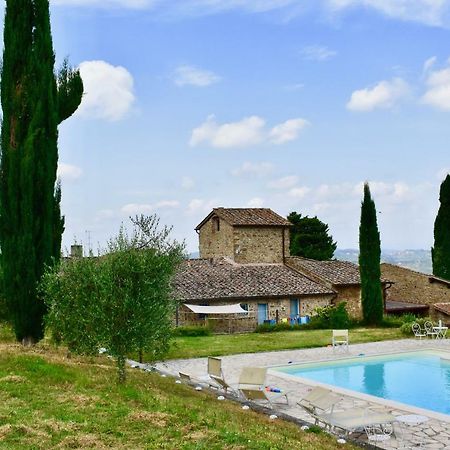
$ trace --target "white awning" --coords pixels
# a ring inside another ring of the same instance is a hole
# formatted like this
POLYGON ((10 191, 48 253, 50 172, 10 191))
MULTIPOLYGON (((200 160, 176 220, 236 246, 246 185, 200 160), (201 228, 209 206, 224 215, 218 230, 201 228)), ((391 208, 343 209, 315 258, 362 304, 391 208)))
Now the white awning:
POLYGON ((213 306, 201 306, 197 305, 185 304, 185 306, 195 313, 202 314, 226 314, 249 313, 245 310, 238 304, 229 305, 213 306))

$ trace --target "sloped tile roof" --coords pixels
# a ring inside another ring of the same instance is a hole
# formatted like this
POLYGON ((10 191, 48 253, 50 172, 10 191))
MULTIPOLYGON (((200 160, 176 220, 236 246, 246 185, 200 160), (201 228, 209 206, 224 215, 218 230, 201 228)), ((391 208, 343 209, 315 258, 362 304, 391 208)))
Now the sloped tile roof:
POLYGON ((282 264, 248 264, 240 265, 223 258, 211 259, 193 259, 184 261, 174 279, 174 287, 177 297, 183 301, 199 300, 261 298, 270 297, 285 297, 320 294, 331 294, 335 292, 325 286, 315 282, 282 264))
POLYGON ((305 273, 313 275, 321 279, 334 285, 345 285, 360 284, 359 266, 353 263, 346 261, 335 260, 325 261, 319 261, 298 257, 286 257, 286 263, 295 269, 305 273))
POLYGON ((436 309, 441 312, 450 316, 450 303, 437 303, 433 305, 435 309, 436 309))
POLYGON ((203 226, 203 225, 211 216, 216 215, 228 223, 233 226, 289 226, 293 225, 289 221, 268 208, 225 208, 222 207, 218 208, 214 208, 212 212, 196 227, 196 231, 203 226))

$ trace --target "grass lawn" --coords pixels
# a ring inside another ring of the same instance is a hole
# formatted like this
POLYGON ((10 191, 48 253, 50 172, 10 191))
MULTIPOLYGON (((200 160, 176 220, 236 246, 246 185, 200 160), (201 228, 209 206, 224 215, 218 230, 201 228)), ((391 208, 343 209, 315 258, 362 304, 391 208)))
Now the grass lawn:
MULTIPOLYGON (((292 349, 296 349, 327 346, 331 343, 331 330, 307 330, 303 331, 294 331, 263 333, 258 333, 188 337, 176 337, 166 359, 186 358, 227 355, 241 353, 246 353, 292 349)), ((405 338, 398 328, 357 328, 349 331, 350 344, 405 338)))
MULTIPOLYGON (((111 360, 101 356, 91 360, 84 358, 65 359, 65 351, 42 345, 29 350, 9 341, 8 333, 0 332, 0 355, 0 449, 67 449, 71 448, 96 449, 234 449, 307 449, 314 450, 343 448, 335 439, 321 432, 317 433, 301 431, 298 426, 280 420, 272 421, 265 415, 242 410, 239 405, 229 401, 218 402, 215 395, 204 392, 198 392, 187 386, 175 384, 173 379, 130 369, 128 383, 120 387, 116 383, 116 370, 111 360)), ((355 449, 350 445, 345 445, 346 449, 355 449)))

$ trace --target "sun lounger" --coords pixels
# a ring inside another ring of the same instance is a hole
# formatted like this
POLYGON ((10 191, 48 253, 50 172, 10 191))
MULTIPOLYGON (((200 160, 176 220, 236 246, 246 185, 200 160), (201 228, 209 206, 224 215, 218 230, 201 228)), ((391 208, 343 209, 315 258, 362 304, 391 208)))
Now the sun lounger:
POLYGON ((238 390, 247 401, 261 401, 266 402, 272 408, 274 403, 276 403, 278 399, 283 398, 286 400, 286 404, 289 404, 287 393, 279 389, 268 388, 266 385, 267 368, 245 367, 242 370, 239 380, 238 390))
POLYGON ((349 338, 348 330, 332 330, 332 341, 333 351, 337 348, 345 349, 348 352, 349 338))
POLYGON ((236 389, 225 380, 222 369, 222 362, 220 358, 208 357, 208 375, 212 380, 217 385, 212 387, 222 388, 227 394, 230 390, 233 394, 238 395, 236 389))
POLYGON ((333 412, 334 406, 341 401, 341 397, 335 394, 330 390, 319 386, 315 386, 305 397, 303 397, 300 401, 296 403, 305 410, 309 414, 314 417, 316 424, 320 421, 319 414, 323 414, 328 411, 333 412))
POLYGON ((352 408, 344 411, 325 413, 319 413, 317 416, 320 422, 324 423, 326 427, 331 429, 338 428, 343 430, 347 433, 353 432, 359 429, 365 429, 369 437, 369 433, 367 430, 373 431, 374 427, 387 430, 386 435, 392 433, 392 424, 397 421, 396 417, 389 413, 384 411, 371 410, 370 408, 352 408))

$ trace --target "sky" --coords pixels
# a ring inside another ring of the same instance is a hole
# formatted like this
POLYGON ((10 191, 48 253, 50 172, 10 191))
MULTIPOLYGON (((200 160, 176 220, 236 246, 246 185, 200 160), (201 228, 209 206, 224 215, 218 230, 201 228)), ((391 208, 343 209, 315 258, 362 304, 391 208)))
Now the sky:
POLYGON ((184 240, 189 253, 199 249, 195 227, 214 207, 267 207, 284 216, 293 210, 326 221, 339 248, 357 248, 362 185, 368 180, 377 208, 382 247, 388 249, 430 248, 433 241, 433 225, 438 206, 439 186, 450 167, 450 0, 52 0, 51 11, 54 45, 58 66, 67 55, 71 64, 80 68, 86 90, 78 112, 60 126, 59 142, 60 156, 59 172, 63 191, 62 209, 67 221, 63 244, 66 248, 75 241, 93 249, 94 253, 136 214, 158 214, 162 223, 173 227, 173 238, 184 240))

